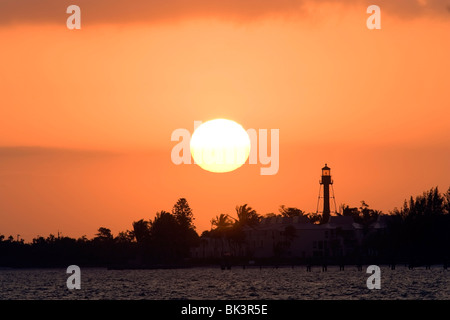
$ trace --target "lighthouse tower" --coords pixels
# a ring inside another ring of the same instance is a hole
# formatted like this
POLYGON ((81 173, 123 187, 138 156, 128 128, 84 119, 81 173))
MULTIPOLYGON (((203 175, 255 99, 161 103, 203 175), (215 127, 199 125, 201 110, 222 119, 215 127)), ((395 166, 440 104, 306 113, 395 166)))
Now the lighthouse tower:
MULTIPOLYGON (((319 203, 321 198, 323 199, 322 222, 323 223, 327 223, 329 219, 331 211, 330 210, 330 185, 332 188, 333 182, 331 178, 330 168, 326 164, 322 169, 322 174, 320 182, 319 196, 317 210, 318 212, 319 203), (323 190, 323 196, 321 197, 321 190, 323 190)), ((333 193, 331 197, 334 201, 335 213, 336 207, 334 196, 334 192, 332 189, 333 193)))

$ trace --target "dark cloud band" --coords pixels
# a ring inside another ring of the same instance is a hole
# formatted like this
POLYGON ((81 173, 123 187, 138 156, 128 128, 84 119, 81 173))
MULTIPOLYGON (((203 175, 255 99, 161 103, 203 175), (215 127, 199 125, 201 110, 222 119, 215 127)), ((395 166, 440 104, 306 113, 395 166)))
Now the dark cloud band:
MULTIPOLYGON (((338 3, 336 0, 224 0, 136 0, 132 1, 126 0, 0 0, 0 25, 19 24, 27 24, 64 23, 67 18, 66 8, 73 4, 80 6, 82 13, 82 20, 84 25, 110 23, 115 24, 136 23, 153 23, 171 20, 176 20, 203 17, 210 17, 222 19, 249 21, 272 15, 281 16, 286 15, 305 14, 305 6, 324 3, 338 3)), ((359 5, 367 6, 375 4, 381 7, 384 12, 407 18, 417 16, 432 15, 450 18, 450 0, 340 0, 344 6, 359 5)))

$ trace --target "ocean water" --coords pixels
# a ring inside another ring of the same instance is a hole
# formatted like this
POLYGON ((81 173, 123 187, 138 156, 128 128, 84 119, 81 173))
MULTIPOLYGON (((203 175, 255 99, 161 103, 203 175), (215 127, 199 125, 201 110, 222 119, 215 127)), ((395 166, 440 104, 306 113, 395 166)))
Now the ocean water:
POLYGON ((307 272, 305 267, 261 268, 247 268, 235 267, 230 270, 221 270, 219 267, 163 270, 110 270, 99 268, 81 268, 81 289, 67 289, 66 282, 69 276, 64 269, 14 269, 0 270, 0 299, 52 300, 71 299, 96 300, 100 299, 117 300, 136 300, 140 299, 155 300, 189 299, 206 300, 251 300, 255 299, 276 300, 343 300, 380 300, 384 299, 395 300, 413 299, 428 300, 450 300, 450 270, 445 270, 440 266, 433 266, 428 270, 424 268, 409 269, 400 265, 394 270, 381 265, 381 289, 368 289, 366 283, 370 274, 366 272, 366 265, 361 272, 355 267, 347 267, 341 272, 338 267, 331 266, 324 273, 320 267, 312 268, 312 272, 307 272))

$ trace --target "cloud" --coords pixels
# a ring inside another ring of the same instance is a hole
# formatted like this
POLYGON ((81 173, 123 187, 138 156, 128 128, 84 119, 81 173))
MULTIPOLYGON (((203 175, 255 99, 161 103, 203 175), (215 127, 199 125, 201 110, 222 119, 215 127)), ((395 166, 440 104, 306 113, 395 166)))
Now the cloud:
POLYGON ((58 148, 41 147, 29 146, 0 146, 0 159, 20 158, 29 157, 59 157, 74 158, 87 157, 91 158, 94 157, 115 156, 120 154, 111 151, 99 150, 78 149, 58 148))
MULTIPOLYGON (((132 1, 124 0, 0 0, 0 25, 21 24, 46 24, 65 23, 68 16, 65 9, 70 5, 75 4, 81 7, 83 25, 112 23, 113 24, 142 23, 153 23, 202 17, 208 17, 229 20, 251 21, 269 16, 285 16, 302 14, 307 14, 307 8, 318 4, 331 3, 335 4, 340 2, 333 0, 213 0, 136 0, 132 1)), ((356 5, 367 6, 374 4, 381 6, 383 12, 403 17, 411 17, 427 15, 435 15, 450 18, 449 10, 450 0, 339 0, 343 6, 352 6, 356 5)))

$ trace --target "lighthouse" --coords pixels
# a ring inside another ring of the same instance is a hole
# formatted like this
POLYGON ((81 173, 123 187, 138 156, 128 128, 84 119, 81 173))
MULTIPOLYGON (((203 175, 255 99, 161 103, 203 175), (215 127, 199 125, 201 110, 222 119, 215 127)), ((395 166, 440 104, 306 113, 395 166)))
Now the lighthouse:
MULTIPOLYGON (((322 223, 327 223, 329 219, 331 211, 330 210, 330 185, 332 188, 333 182, 331 178, 330 168, 329 168, 326 163, 325 165, 322 169, 322 173, 321 180, 318 182, 320 183, 319 196, 318 207, 319 205, 320 199, 323 198, 322 221, 322 223), (321 197, 321 192, 320 192, 323 188, 323 197, 321 197)), ((334 201, 334 191, 331 197, 334 201)), ((335 206, 336 208, 336 203, 335 206)))

